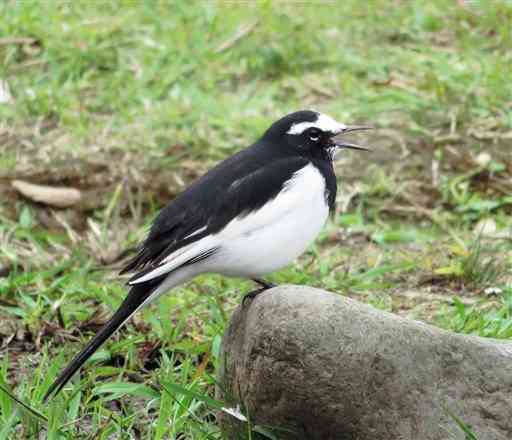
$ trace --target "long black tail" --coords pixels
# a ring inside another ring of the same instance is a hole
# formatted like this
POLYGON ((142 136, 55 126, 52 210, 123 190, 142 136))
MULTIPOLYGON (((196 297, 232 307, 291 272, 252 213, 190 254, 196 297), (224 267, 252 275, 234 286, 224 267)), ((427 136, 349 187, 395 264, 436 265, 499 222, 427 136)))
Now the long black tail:
POLYGON ((164 279, 165 275, 138 285, 134 285, 130 290, 126 298, 111 318, 88 343, 84 349, 71 361, 52 384, 44 396, 43 401, 46 401, 51 395, 55 395, 61 390, 74 374, 111 335, 120 328, 141 305, 151 295, 164 279))

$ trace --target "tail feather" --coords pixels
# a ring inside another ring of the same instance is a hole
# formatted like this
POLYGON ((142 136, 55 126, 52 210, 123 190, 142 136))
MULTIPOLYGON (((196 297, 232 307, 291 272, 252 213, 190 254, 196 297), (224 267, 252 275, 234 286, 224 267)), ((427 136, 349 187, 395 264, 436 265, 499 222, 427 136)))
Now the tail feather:
POLYGON ((153 279, 145 283, 139 284, 131 288, 126 298, 111 318, 88 343, 84 349, 70 362, 48 389, 43 399, 44 402, 52 395, 57 394, 80 368, 108 338, 122 326, 144 303, 161 283, 166 276, 166 275, 153 279))

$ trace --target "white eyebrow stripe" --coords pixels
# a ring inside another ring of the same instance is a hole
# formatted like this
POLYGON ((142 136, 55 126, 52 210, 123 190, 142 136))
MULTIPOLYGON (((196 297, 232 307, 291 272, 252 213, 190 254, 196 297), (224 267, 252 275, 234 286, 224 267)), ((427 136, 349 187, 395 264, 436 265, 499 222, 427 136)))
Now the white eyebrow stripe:
POLYGON ((311 127, 315 127, 325 132, 339 133, 345 129, 347 126, 336 121, 327 115, 319 113, 316 121, 312 122, 302 122, 293 124, 287 132, 287 134, 293 134, 291 135, 302 134, 306 130, 311 127))

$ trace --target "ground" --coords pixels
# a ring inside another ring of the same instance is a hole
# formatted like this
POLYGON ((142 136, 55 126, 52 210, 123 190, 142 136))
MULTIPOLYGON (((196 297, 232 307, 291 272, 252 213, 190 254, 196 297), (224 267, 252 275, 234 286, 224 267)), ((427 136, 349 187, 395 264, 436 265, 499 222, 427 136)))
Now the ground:
MULTIPOLYGON (((121 301, 127 289, 117 271, 144 235, 157 210, 210 166, 256 139, 269 123, 290 111, 315 108, 347 123, 373 124, 377 129, 356 139, 372 148, 371 153, 346 152, 336 164, 339 181, 338 209, 318 241, 293 266, 268 278, 274 282, 312 285, 368 302, 376 307, 456 331, 497 338, 512 338, 511 234, 512 186, 512 64, 511 3, 470 1, 272 2, 112 2, 3 2, 0 6, 0 194, 0 383, 49 419, 45 423, 18 407, 0 391, 0 438, 137 438, 222 439, 214 414, 223 403, 212 400, 221 336, 231 313, 253 286, 250 282, 203 275, 142 311, 100 351, 64 391, 47 405, 41 398, 61 367, 78 351, 121 301), (70 208, 54 209, 23 196, 12 186, 13 180, 79 189, 82 198, 70 208)), ((460 422, 470 438, 479 438, 460 422)))

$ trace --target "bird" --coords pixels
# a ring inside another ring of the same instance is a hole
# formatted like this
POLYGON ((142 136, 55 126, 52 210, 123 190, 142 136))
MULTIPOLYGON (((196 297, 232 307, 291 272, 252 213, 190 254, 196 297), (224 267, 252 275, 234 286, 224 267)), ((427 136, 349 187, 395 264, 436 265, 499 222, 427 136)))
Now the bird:
POLYGON ((316 237, 335 208, 337 185, 333 164, 334 155, 342 149, 369 150, 362 146, 337 138, 338 135, 373 128, 368 126, 351 126, 338 122, 328 115, 312 110, 300 110, 280 118, 267 129, 256 142, 216 165, 177 196, 159 212, 137 252, 119 274, 132 273, 127 283, 129 292, 113 315, 61 372, 46 392, 43 401, 57 394, 97 349, 137 311, 171 289, 201 274, 216 273, 230 277, 240 277, 254 280, 261 288, 246 296, 251 298, 274 285, 261 277, 286 267, 302 254, 316 237))

